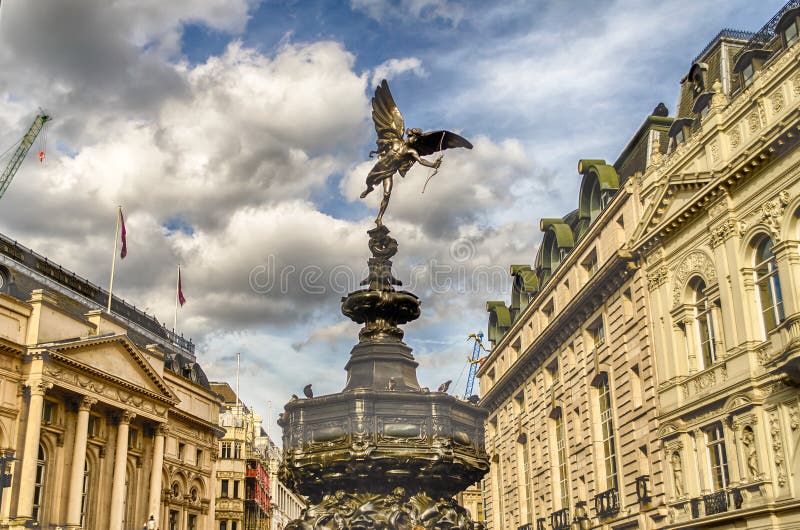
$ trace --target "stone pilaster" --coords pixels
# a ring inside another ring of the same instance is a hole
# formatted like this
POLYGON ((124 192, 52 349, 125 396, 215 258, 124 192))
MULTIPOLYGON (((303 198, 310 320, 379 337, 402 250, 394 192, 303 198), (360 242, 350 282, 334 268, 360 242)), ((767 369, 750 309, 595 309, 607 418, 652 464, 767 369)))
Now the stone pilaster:
POLYGON ((124 411, 120 416, 117 434, 117 438, 111 495, 110 516, 109 521, 108 530, 122 530, 123 509, 124 505, 126 471, 129 429, 130 423, 136 415, 129 411, 124 411))
POLYGON ((23 456, 20 471, 20 485, 18 498, 17 517, 23 519, 31 519, 33 510, 33 498, 41 430, 41 421, 45 392, 52 387, 52 383, 41 381, 34 381, 27 384, 30 396, 28 410, 23 456))
POLYGON ((86 459, 86 450, 88 435, 89 412, 91 408, 98 400, 90 397, 84 397, 79 406, 72 457, 67 508, 67 530, 80 529, 80 521, 83 487, 84 470, 86 459))
POLYGON ((148 512, 147 516, 153 515, 156 522, 160 521, 160 501, 162 485, 162 473, 166 435, 168 434, 168 427, 162 424, 157 427, 154 438, 153 460, 150 481, 148 512))

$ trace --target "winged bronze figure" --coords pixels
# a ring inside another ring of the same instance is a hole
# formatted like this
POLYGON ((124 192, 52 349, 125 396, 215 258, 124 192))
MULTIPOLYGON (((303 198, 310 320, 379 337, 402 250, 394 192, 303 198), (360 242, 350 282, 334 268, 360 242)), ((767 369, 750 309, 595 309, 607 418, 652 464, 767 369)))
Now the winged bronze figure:
POLYGON ((378 150, 370 152, 370 158, 377 153, 377 161, 366 178, 366 188, 360 198, 365 197, 379 185, 383 183, 383 197, 378 215, 375 221, 377 226, 382 226, 382 219, 388 205, 392 190, 394 173, 399 173, 403 178, 415 162, 438 170, 442 160, 442 154, 433 163, 421 157, 452 148, 462 147, 470 149, 474 146, 469 141, 457 134, 444 130, 425 132, 417 128, 404 129, 404 119, 393 98, 385 79, 376 89, 372 102, 372 115, 378 137, 377 142, 378 150))

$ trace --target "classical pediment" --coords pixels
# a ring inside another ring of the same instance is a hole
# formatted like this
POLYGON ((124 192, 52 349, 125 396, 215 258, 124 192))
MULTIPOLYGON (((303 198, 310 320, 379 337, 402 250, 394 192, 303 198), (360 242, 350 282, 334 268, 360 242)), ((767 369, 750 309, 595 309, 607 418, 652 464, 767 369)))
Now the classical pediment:
POLYGON ((46 346, 55 360, 80 369, 93 376, 98 376, 103 379, 126 387, 130 389, 171 401, 180 401, 150 364, 148 360, 125 335, 116 335, 106 337, 83 339, 46 346))

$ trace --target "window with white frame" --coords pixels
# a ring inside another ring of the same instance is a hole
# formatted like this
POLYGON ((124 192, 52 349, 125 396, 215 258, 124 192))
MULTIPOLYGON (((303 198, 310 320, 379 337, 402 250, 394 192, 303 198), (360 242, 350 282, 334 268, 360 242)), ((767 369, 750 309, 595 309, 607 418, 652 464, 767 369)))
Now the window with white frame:
POLYGON ((557 485, 558 488, 556 494, 560 497, 560 509, 569 508, 569 489, 567 459, 566 441, 564 419, 561 409, 557 409, 555 413, 554 422, 555 439, 556 443, 557 471, 558 478, 557 485))
POLYGON ((80 523, 80 528, 86 528, 87 506, 89 486, 90 470, 88 461, 84 461, 84 470, 82 482, 81 504, 80 523))
POLYGON ((745 87, 749 86, 752 83, 755 71, 754 66, 751 61, 742 71, 743 81, 745 87))
POLYGON ((603 373, 597 386, 600 417, 601 439, 604 453, 603 455, 604 469, 607 489, 616 488, 618 483, 617 478, 616 445, 612 410, 613 412, 609 382, 607 373, 603 373))
POLYGON ((226 459, 228 459, 232 457, 232 446, 231 442, 223 441, 225 442, 221 442, 221 458, 226 459))
POLYGON ((714 325, 713 304, 708 297, 705 283, 700 277, 695 277, 690 282, 690 287, 692 288, 694 300, 694 313, 696 328, 696 339, 699 349, 699 359, 701 364, 700 369, 706 369, 713 365, 716 361, 716 335, 714 325))
POLYGON ((761 308, 763 322, 766 332, 771 331, 785 319, 782 295, 776 259, 772 252, 773 242, 771 238, 765 237, 758 242, 756 249, 755 266, 755 281, 761 308))
POLYGON ((44 500, 44 487, 47 461, 45 451, 42 445, 40 444, 38 449, 38 453, 36 471, 34 481, 32 519, 35 521, 39 521, 41 519, 44 500))
POLYGON ((710 473, 711 480, 714 491, 718 491, 726 489, 729 484, 729 476, 724 434, 723 428, 721 424, 717 423, 705 432, 708 457, 708 466, 710 473))

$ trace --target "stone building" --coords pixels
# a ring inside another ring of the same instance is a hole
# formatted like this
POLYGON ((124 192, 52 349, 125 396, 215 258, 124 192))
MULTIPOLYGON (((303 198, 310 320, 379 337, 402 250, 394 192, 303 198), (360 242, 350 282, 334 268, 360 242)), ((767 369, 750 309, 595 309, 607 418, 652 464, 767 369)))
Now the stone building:
POLYGON ((787 3, 758 33, 722 30, 688 67, 673 120, 661 106, 647 119, 615 162, 581 160, 578 208, 561 219, 542 219, 543 239, 533 265, 512 265, 512 303, 487 302, 493 352, 479 371, 483 404, 491 410, 486 430, 493 468, 484 480, 484 503, 489 528, 752 528, 788 528, 800 525, 800 395, 796 386, 800 379, 800 153, 796 147, 800 126, 800 55, 797 1, 787 3))
POLYGON ((268 474, 268 463, 263 453, 255 444, 261 429, 261 418, 250 408, 243 404, 229 384, 222 382, 212 382, 211 387, 224 401, 224 410, 220 415, 220 426, 226 431, 219 441, 220 445, 217 473, 217 482, 216 517, 218 530, 268 530, 270 526, 270 490, 268 474))
POLYGON ((800 122, 800 47, 797 43, 799 4, 792 1, 755 34, 722 32, 692 63, 682 84, 677 117, 670 130, 670 153, 641 176, 641 194, 645 210, 630 247, 647 273, 653 349, 656 353, 659 445, 664 476, 665 524, 673 528, 705 527, 788 528, 800 525, 800 394, 797 389, 800 346, 800 156, 797 139, 800 122))
POLYGON ((306 500, 291 489, 278 478, 279 467, 282 459, 282 451, 270 438, 267 432, 262 430, 256 442, 257 446, 267 458, 268 466, 268 473, 271 491, 271 523, 270 530, 282 530, 290 521, 300 518, 302 512, 306 505, 306 500))
POLYGON ((114 297, 110 313, 105 310, 108 292, 4 236, 0 236, 0 445, 5 476, 0 486, 0 528, 101 528, 115 530, 139 529, 152 514, 160 529, 179 530, 211 530, 214 519, 214 474, 219 403, 195 358, 194 345, 162 327, 155 318, 114 297))

